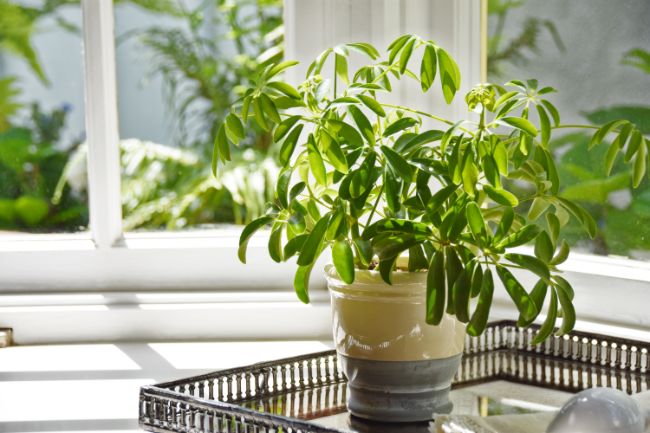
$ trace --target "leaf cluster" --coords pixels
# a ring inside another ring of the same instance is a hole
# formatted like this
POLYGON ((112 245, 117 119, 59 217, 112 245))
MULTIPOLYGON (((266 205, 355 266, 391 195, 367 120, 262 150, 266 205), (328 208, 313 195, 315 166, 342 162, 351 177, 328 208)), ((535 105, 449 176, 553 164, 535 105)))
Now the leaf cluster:
MULTIPOLYGON (((230 159, 231 146, 238 144, 251 123, 271 133, 280 147, 281 171, 269 213, 248 225, 241 234, 239 257, 245 263, 247 242, 256 231, 270 225, 269 256, 278 263, 296 257, 297 269, 294 285, 299 298, 308 303, 308 279, 317 258, 330 247, 334 265, 343 282, 353 283, 357 269, 376 269, 388 285, 395 271, 428 271, 426 319, 429 324, 439 324, 444 313, 455 315, 473 336, 485 330, 497 277, 519 310, 521 326, 532 323, 547 304, 547 318, 536 341, 544 340, 554 330, 557 317, 563 317, 559 333, 569 332, 574 326, 573 290, 557 267, 567 259, 570 245, 559 239, 560 228, 573 218, 593 237, 597 223, 582 207, 559 195, 559 177, 548 147, 553 129, 560 127, 560 115, 548 97, 555 89, 540 86, 536 80, 512 81, 503 86, 487 84, 475 87, 464 97, 469 109, 478 114, 478 120, 451 121, 423 111, 383 102, 397 80, 416 80, 425 93, 437 84, 446 102, 450 104, 460 88, 460 70, 451 56, 435 42, 406 34, 390 44, 383 59, 376 48, 366 43, 343 44, 322 52, 308 68, 305 81, 296 87, 279 79, 279 73, 295 65, 294 61, 267 66, 222 124, 215 138, 213 170, 230 159), (538 279, 530 292, 518 281, 518 272, 528 272, 538 279), (351 73, 349 58, 354 54, 370 59, 370 63, 351 73), (525 194, 510 186, 514 182, 529 184, 525 194), (512 249, 530 243, 535 246, 529 254, 512 249), (398 269, 398 257, 408 256, 408 264, 398 269)), ((596 143, 610 133, 623 134, 630 123, 618 123, 602 128, 593 139, 596 143)), ((629 160, 649 145, 643 138, 629 160)))

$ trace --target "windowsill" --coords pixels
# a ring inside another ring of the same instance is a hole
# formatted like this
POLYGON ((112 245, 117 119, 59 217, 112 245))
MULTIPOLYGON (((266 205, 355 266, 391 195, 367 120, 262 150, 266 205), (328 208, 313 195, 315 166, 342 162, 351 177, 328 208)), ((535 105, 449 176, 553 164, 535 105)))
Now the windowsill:
POLYGON ((38 431, 123 431, 138 432, 137 415, 137 397, 140 386, 262 361, 330 349, 333 345, 327 341, 310 340, 300 341, 276 341, 185 342, 181 343, 129 343, 11 347, 0 350, 0 422, 3 431, 23 432, 38 431), (35 405, 34 395, 39 401, 48 403, 35 405))

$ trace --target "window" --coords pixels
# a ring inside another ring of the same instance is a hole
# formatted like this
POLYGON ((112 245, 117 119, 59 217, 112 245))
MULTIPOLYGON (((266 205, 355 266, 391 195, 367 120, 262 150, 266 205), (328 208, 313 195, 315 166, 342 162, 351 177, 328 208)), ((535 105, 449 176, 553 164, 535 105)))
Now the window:
MULTIPOLYGON (((540 86, 553 85, 559 92, 550 96, 564 115, 563 124, 583 123, 601 125, 615 119, 626 118, 640 125, 646 134, 650 132, 650 32, 646 20, 650 13, 650 5, 647 1, 631 0, 612 2, 604 0, 572 1, 553 0, 544 2, 495 0, 489 2, 489 54, 488 62, 489 80, 496 83, 505 82, 512 78, 539 77, 540 86)), ((564 234, 580 250, 595 254, 624 256, 644 260, 650 259, 650 182, 645 181, 636 189, 631 188, 631 170, 619 160, 614 166, 611 177, 607 177, 604 162, 608 145, 602 145, 590 152, 586 149, 593 131, 569 128, 554 131, 554 139, 551 144, 564 189, 561 193, 566 197, 581 202, 597 219, 599 229, 596 238, 591 241, 578 227, 569 227, 564 234)))
POLYGON ((83 90, 79 85, 83 80, 83 63, 79 33, 81 26, 81 10, 78 4, 58 3, 44 6, 37 2, 2 1, 0 5, 0 230, 2 237, 17 232, 41 233, 85 231, 88 225, 88 210, 85 173, 69 169, 74 163, 76 151, 84 140, 84 105, 83 90), (65 171, 69 180, 68 187, 64 187, 60 180, 65 171))
MULTIPOLYGON (((262 210, 266 176, 274 171, 264 158, 273 158, 273 149, 265 149, 263 135, 254 130, 230 178, 213 179, 206 174, 211 158, 211 128, 227 107, 221 102, 237 96, 237 84, 251 78, 244 73, 237 79, 216 69, 233 62, 243 69, 253 56, 268 60, 281 55, 278 43, 286 40, 286 57, 307 61, 324 48, 343 41, 366 40, 383 47, 394 37, 407 31, 436 39, 452 53, 460 64, 465 92, 481 79, 481 31, 494 32, 499 20, 492 7, 488 26, 482 25, 481 4, 475 0, 436 2, 429 0, 293 0, 200 1, 81 0, 81 7, 65 2, 65 22, 77 20, 77 29, 69 35, 72 53, 79 56, 78 42, 83 41, 82 75, 64 77, 75 82, 65 97, 77 96, 68 117, 71 137, 86 137, 87 148, 76 148, 88 182, 79 184, 80 197, 87 196, 87 219, 68 231, 89 227, 86 236, 48 235, 0 240, 0 326, 14 327, 17 342, 205 337, 272 338, 329 335, 328 293, 316 290, 308 307, 296 303, 291 284, 294 270, 291 264, 276 265, 268 257, 263 234, 249 243, 248 265, 239 263, 235 254, 240 230, 223 224, 242 223, 262 210), (254 27, 253 40, 237 45, 227 30, 237 15, 243 25, 254 27), (201 94, 197 73, 209 78, 221 77, 227 84, 214 86, 224 94, 213 100, 201 94), (183 41, 192 40, 188 49, 173 50, 183 41), (287 20, 283 37, 280 16, 287 20), (199 59, 198 49, 208 54, 199 59), (175 327, 167 326, 173 316, 175 327)), ((650 265, 632 260, 576 254, 564 267, 575 285, 583 319, 633 326, 646 323, 641 301, 638 311, 611 299, 611 287, 624 287, 628 296, 646 300, 650 291, 650 265)), ((552 19, 564 13, 529 1, 519 8, 509 8, 503 39, 514 38, 527 15, 552 19)), ((569 61, 572 42, 560 22, 555 24, 566 53, 559 50, 545 21, 540 25, 540 56, 551 55, 555 61, 569 61)), ((558 78, 530 68, 551 62, 531 56, 527 64, 503 61, 501 76, 490 75, 490 81, 506 81, 509 73, 531 75, 562 85, 558 78)), ((643 103, 643 95, 638 100, 608 99, 586 101, 574 110, 578 121, 582 107, 643 103)), ((620 65, 618 56, 607 66, 624 70, 638 81, 646 78, 640 68, 620 65)), ((636 32, 644 37, 621 50, 621 55, 636 47, 648 46, 647 29, 636 32)), ((397 97, 414 102, 419 89, 406 87, 397 97)), ((0 41, 3 79, 8 72, 4 41, 0 41)), ((621 9, 633 17, 645 16, 640 9, 621 9)), ((646 7, 642 0, 625 0, 636 8, 646 7)), ((66 177, 65 194, 73 193, 71 180, 66 177)), ((461 97, 451 111, 465 110, 461 97)), ((630 55, 629 62, 638 63, 644 56, 630 55)), ((19 0, 0 0, 0 5, 17 4, 19 0)), ((60 54, 72 64, 75 56, 60 54)), ((322 280, 313 282, 312 287, 325 286, 322 280)), ((594 251, 593 244, 585 244, 586 251, 594 251)))

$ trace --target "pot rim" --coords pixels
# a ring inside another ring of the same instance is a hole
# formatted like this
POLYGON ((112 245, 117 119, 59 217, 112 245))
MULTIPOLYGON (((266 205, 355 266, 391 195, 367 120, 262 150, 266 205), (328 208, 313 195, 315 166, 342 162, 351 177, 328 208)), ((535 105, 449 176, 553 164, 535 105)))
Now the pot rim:
POLYGON ((324 269, 326 278, 328 285, 328 289, 332 292, 348 295, 352 294, 379 295, 394 297, 421 297, 426 294, 426 286, 427 272, 394 271, 392 274, 392 286, 384 282, 379 272, 374 270, 355 270, 355 280, 352 284, 348 284, 341 280, 333 264, 326 264, 324 269))

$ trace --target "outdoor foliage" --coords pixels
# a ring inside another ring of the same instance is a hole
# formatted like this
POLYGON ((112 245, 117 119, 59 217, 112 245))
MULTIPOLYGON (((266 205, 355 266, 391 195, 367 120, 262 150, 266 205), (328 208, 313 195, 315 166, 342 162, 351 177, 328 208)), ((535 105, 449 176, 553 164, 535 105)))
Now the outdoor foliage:
MULTIPOLYGON (((269 213, 246 226, 241 234, 239 257, 245 263, 247 243, 256 230, 271 225, 268 253, 277 263, 298 257, 294 286, 300 300, 307 303, 309 276, 318 257, 329 247, 339 276, 347 283, 353 283, 356 269, 376 269, 389 285, 399 256, 408 252, 408 272, 428 270, 426 319, 429 324, 438 324, 446 311, 467 324, 470 335, 479 335, 485 327, 492 300, 495 275, 500 279, 520 313, 519 325, 528 325, 541 313, 546 297, 550 297, 546 320, 535 342, 543 341, 553 330, 557 317, 562 316, 561 334, 571 331, 575 322, 572 288, 556 268, 568 258, 569 244, 559 239, 560 229, 573 219, 592 237, 597 226, 590 214, 574 202, 559 195, 560 179, 549 145, 553 131, 562 127, 559 112, 548 98, 555 90, 534 80, 512 81, 503 86, 488 84, 476 86, 464 97, 469 110, 477 114, 477 120, 450 121, 434 114, 383 102, 383 94, 391 92, 395 80, 416 79, 425 93, 434 85, 441 86, 445 101, 450 104, 460 87, 461 76, 454 60, 441 46, 413 35, 404 35, 388 46, 386 59, 371 45, 363 43, 342 44, 322 52, 308 68, 306 80, 296 88, 278 79, 278 74, 297 63, 288 61, 267 67, 221 125, 215 139, 213 169, 217 174, 231 158, 231 144, 238 145, 250 124, 273 133, 273 140, 280 144, 281 171, 276 185, 275 199, 269 213), (526 270, 539 279, 529 293, 510 270, 526 270), (349 71, 349 57, 354 53, 374 61, 355 71, 349 71), (535 255, 523 254, 512 248, 533 242, 535 255), (477 298, 475 311, 470 311, 470 298, 477 298), (436 122, 441 129, 428 129, 429 122, 436 122), (330 69, 332 79, 324 77, 330 69)), ((605 160, 612 164, 619 153, 632 168, 631 181, 637 186, 646 173, 648 141, 635 125, 623 119, 597 128, 588 147, 599 145, 608 135, 616 137, 605 160)))
MULTIPOLYGON (((246 223, 262 215, 273 193, 272 186, 277 175, 276 151, 270 147, 270 136, 261 129, 247 131, 246 145, 234 156, 238 162, 217 180, 209 178, 211 145, 216 125, 222 121, 243 87, 249 84, 257 69, 266 63, 281 60, 283 53, 282 3, 278 0, 215 1, 202 3, 192 10, 177 1, 124 0, 116 3, 128 3, 150 12, 175 19, 175 27, 149 26, 120 38, 135 37, 143 53, 151 59, 151 74, 161 74, 168 105, 174 115, 177 140, 176 146, 129 140, 121 141, 123 214, 125 230, 162 228, 175 229, 220 223, 246 223)), ((7 76, 0 79, 0 151, 5 157, 0 162, 1 192, 0 229, 44 232, 80 230, 87 226, 86 147, 79 144, 83 137, 70 143, 61 141, 61 132, 65 127, 66 113, 60 108, 47 115, 39 110, 28 117, 26 97, 20 94, 21 77, 7 76), (41 140, 38 122, 44 123, 47 117, 56 133, 41 140)), ((80 28, 63 18, 65 7, 79 7, 79 0, 46 0, 35 6, 4 0, 0 0, 0 55, 19 57, 44 86, 50 85, 47 70, 41 62, 33 41, 46 18, 65 31, 80 34, 80 28)))

